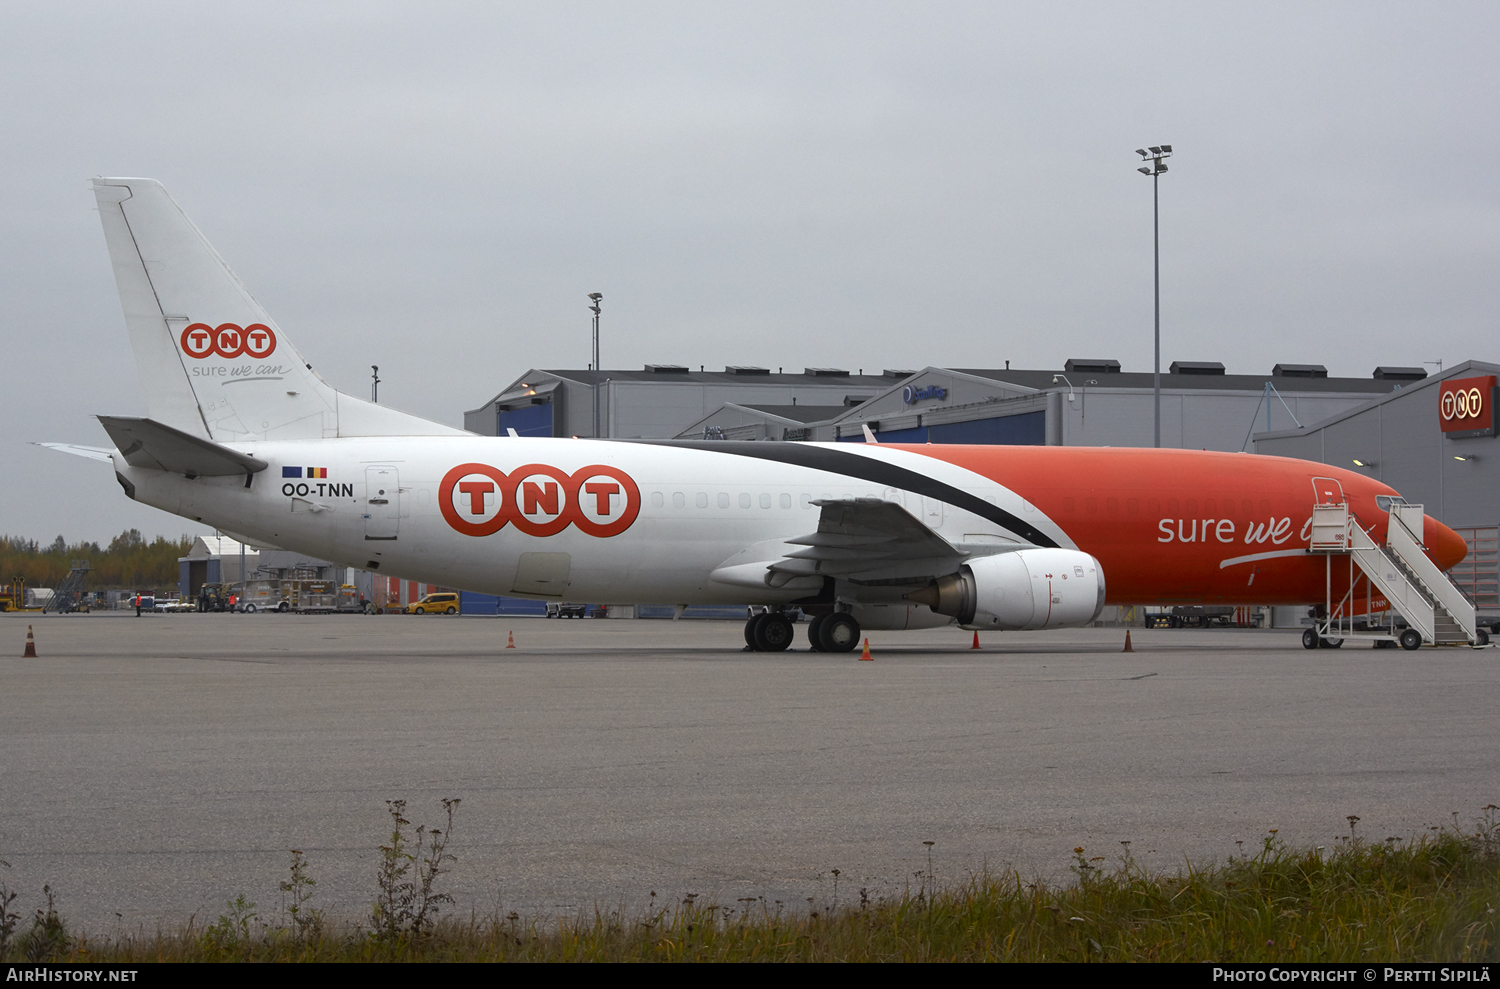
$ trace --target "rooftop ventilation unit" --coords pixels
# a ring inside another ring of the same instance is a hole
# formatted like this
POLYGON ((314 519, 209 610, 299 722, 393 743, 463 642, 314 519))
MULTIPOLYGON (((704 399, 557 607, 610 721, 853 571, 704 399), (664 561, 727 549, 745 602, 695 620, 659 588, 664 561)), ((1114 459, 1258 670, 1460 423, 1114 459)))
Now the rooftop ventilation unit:
POLYGON ((644 370, 648 372, 662 374, 686 374, 690 372, 688 366, 661 364, 649 364, 644 366, 644 370))
POLYGON ((1118 360, 1106 359, 1070 359, 1065 362, 1064 372, 1115 373, 1121 372, 1121 365, 1118 360))
POLYGON ((1174 361, 1169 368, 1169 373, 1183 375, 1225 375, 1225 366, 1219 362, 1174 361))
POLYGON ((1417 367, 1379 366, 1374 369, 1372 376, 1376 380, 1388 380, 1411 381, 1424 379, 1428 375, 1425 369, 1417 367))
POLYGON ((1306 364, 1285 364, 1279 363, 1272 368, 1272 376, 1277 377, 1302 378, 1328 378, 1328 373, 1326 367, 1322 365, 1306 364))
POLYGON ((737 375, 768 375, 770 372, 768 368, 755 366, 725 366, 725 372, 737 375))
POLYGON ((884 369, 882 373, 883 377, 900 379, 905 378, 917 373, 916 370, 884 369))
POLYGON ((846 377, 850 375, 850 371, 843 369, 810 367, 803 370, 806 375, 818 377, 846 377))

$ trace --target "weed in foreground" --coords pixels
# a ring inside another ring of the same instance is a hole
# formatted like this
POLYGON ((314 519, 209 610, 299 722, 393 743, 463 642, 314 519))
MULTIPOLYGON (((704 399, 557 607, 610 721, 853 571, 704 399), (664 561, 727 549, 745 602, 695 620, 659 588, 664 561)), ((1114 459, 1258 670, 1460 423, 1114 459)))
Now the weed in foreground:
MULTIPOLYGON (((1239 852, 1220 865, 1190 866, 1174 874, 1151 874, 1131 856, 1128 843, 1114 868, 1079 845, 1074 852, 1075 879, 1064 885, 984 874, 957 886, 924 885, 887 900, 862 889, 859 903, 793 912, 780 903, 749 896, 725 907, 688 893, 668 907, 655 897, 642 915, 599 911, 575 918, 525 919, 515 912, 489 918, 437 916, 436 906, 452 901, 432 887, 453 857, 446 850, 453 806, 444 830, 412 829, 401 803, 393 801, 389 868, 382 867, 381 921, 388 902, 397 923, 385 928, 320 926, 296 937, 297 923, 255 934, 254 905, 241 899, 212 929, 225 932, 213 942, 189 932, 92 943, 66 941, 66 951, 95 960, 205 960, 774 961, 1088 960, 1261 962, 1500 961, 1500 807, 1489 805, 1475 828, 1443 827, 1412 840, 1369 841, 1350 823, 1350 833, 1326 848, 1290 849, 1270 830, 1254 856, 1239 852)), ((306 866, 294 852, 293 879, 282 885, 302 917, 306 902, 293 895, 306 866)))
MULTIPOLYGON (((6 958, 21 916, 12 910, 12 905, 19 895, 11 890, 6 882, 0 881, 0 959, 6 958)), ((11 864, 0 859, 0 866, 9 869, 11 864)))
POLYGON ((308 903, 317 884, 308 874, 306 860, 302 851, 293 848, 288 879, 278 884, 282 897, 282 914, 287 929, 303 940, 314 938, 322 933, 325 918, 322 911, 309 907, 308 903))
POLYGON ((46 908, 38 908, 33 917, 31 929, 17 941, 20 955, 28 962, 56 961, 66 954, 70 946, 66 924, 56 910, 54 894, 50 886, 44 885, 43 890, 46 900, 46 908))
POLYGON ((434 891, 437 878, 451 870, 444 865, 457 860, 447 849, 451 836, 454 812, 462 799, 445 797, 442 802, 446 816, 445 828, 440 829, 419 825, 414 833, 408 831, 412 823, 405 816, 406 800, 387 800, 392 830, 389 844, 381 846, 382 859, 377 878, 379 896, 372 910, 372 937, 387 946, 421 939, 430 935, 442 904, 454 902, 451 894, 434 891), (414 866, 416 870, 415 878, 410 875, 414 866))

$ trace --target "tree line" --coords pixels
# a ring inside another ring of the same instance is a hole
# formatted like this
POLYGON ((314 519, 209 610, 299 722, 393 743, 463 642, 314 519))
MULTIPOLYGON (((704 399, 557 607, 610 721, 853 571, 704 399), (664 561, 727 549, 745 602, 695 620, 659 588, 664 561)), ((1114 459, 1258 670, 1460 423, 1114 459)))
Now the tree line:
POLYGON ((138 529, 129 529, 114 537, 104 549, 96 542, 68 543, 61 534, 51 544, 43 545, 32 539, 14 536, 0 536, 0 579, 6 582, 20 576, 28 587, 56 587, 67 575, 75 560, 88 560, 91 568, 86 589, 91 590, 116 589, 149 589, 175 587, 178 580, 178 558, 187 555, 194 538, 185 534, 174 540, 159 535, 148 544, 138 529))

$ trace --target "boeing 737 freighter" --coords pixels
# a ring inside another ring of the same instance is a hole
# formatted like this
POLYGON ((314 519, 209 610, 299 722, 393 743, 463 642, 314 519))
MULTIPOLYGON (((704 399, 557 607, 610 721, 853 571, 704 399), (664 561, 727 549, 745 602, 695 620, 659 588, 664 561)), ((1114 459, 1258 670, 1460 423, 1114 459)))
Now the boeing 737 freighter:
MULTIPOLYGON (((93 180, 104 232, 149 413, 146 418, 100 416, 116 450, 49 445, 111 462, 126 496, 261 545, 286 548, 387 575, 498 595, 601 603, 749 604, 758 612, 745 626, 751 649, 782 650, 793 641, 795 609, 812 617, 808 637, 814 650, 852 650, 865 630, 929 627, 957 622, 966 628, 1008 630, 1078 627, 1092 622, 1107 603, 1308 604, 1342 599, 1346 612, 1371 607, 1365 576, 1312 551, 1315 506, 1344 506, 1349 535, 1384 547, 1399 495, 1375 479, 1320 464, 1245 454, 1146 449, 483 437, 340 393, 318 375, 157 181, 137 177, 93 180)), ((1434 572, 1465 557, 1465 541, 1437 520, 1409 515, 1434 572)))

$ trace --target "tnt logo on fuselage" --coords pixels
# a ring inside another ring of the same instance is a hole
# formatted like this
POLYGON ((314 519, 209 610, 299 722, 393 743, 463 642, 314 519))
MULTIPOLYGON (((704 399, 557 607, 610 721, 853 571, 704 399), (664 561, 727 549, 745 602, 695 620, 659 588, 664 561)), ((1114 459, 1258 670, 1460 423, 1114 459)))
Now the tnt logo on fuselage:
POLYGON ((268 358, 275 350, 277 342, 274 331, 264 324, 255 323, 245 327, 232 323, 224 323, 212 328, 207 323, 193 323, 186 327, 180 335, 181 350, 188 356, 200 360, 215 356, 230 359, 246 356, 256 359, 268 358))
POLYGON ((614 536, 630 528, 641 508, 638 486, 624 471, 604 465, 589 465, 571 473, 543 464, 527 464, 506 473, 490 465, 469 463, 456 466, 442 478, 438 505, 448 525, 462 534, 479 537, 494 534, 510 524, 524 534, 541 537, 556 535, 572 525, 586 534, 598 537, 614 536))

